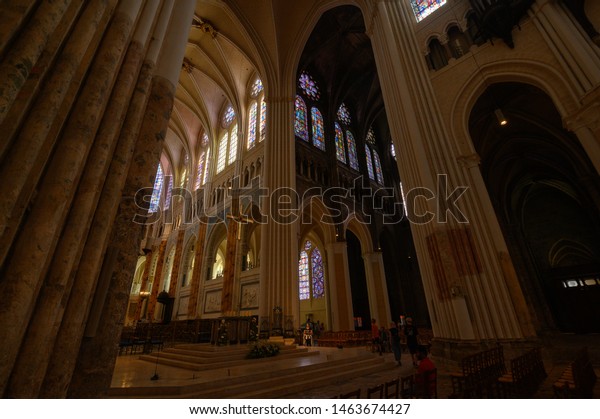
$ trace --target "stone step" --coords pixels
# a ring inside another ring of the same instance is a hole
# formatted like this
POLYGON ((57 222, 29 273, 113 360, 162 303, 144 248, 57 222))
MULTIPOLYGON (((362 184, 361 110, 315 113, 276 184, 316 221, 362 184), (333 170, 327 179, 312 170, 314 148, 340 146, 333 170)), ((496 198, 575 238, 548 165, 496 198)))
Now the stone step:
MULTIPOLYGON (((244 359, 250 351, 253 345, 249 345, 236 348, 219 351, 208 351, 175 347, 166 349, 163 351, 155 353, 150 355, 153 361, 155 360, 155 356, 159 356, 160 358, 179 359, 183 361, 194 362, 195 359, 199 363, 223 362, 232 359, 244 359)), ((297 348, 293 345, 288 347, 280 347, 280 353, 287 353, 295 351, 309 351, 305 348, 297 348)))
MULTIPOLYGON (((245 365, 250 361, 255 362, 263 362, 271 358, 256 359, 252 360, 246 359, 247 352, 242 354, 228 357, 218 358, 213 358, 209 360, 205 360, 197 356, 188 356, 161 352, 153 355, 143 355, 138 359, 162 365, 166 365, 194 371, 202 371, 221 368, 225 368, 234 366, 245 365)), ((284 359, 295 358, 305 356, 315 356, 320 354, 316 351, 308 352, 306 348, 299 348, 290 350, 283 350, 275 357, 278 359, 284 359)))
POLYGON ((235 383, 230 381, 219 384, 212 383, 211 387, 203 390, 194 390, 181 395, 185 398, 271 398, 280 397, 299 392, 309 387, 320 386, 362 375, 366 375, 389 368, 380 358, 362 357, 358 358, 350 358, 333 362, 322 363, 296 368, 292 370, 279 371, 275 374, 269 374, 265 377, 249 376, 242 382, 235 383))

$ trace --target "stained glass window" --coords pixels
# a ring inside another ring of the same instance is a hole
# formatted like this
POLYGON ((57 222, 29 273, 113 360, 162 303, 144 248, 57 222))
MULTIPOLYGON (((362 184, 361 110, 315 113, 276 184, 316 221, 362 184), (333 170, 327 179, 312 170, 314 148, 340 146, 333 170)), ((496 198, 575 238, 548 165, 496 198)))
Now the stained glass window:
POLYGON ((225 168, 227 149, 228 137, 228 133, 224 133, 219 143, 217 162, 217 173, 219 173, 225 168))
POLYGON ((395 148, 393 143, 391 143, 390 152, 393 158, 396 159, 396 155, 395 148))
POLYGON ((348 110, 345 104, 343 103, 342 103, 339 108, 337 112, 338 119, 345 125, 350 125, 351 123, 351 118, 348 110))
POLYGON ((347 130, 346 134, 348 150, 348 154, 349 162, 351 168, 358 171, 359 169, 358 159, 356 150, 356 146, 354 138, 351 132, 347 130))
POLYGON ((203 186, 207 181, 209 172, 210 162, 210 148, 209 148, 206 153, 206 159, 204 175, 203 177, 202 184, 203 186))
POLYGON ((249 116, 248 136, 247 147, 249 149, 254 147, 256 139, 257 106, 257 102, 253 101, 250 107, 249 116))
POLYGON ((258 77, 254 82, 251 88, 251 97, 255 97, 263 90, 263 86, 262 82, 258 77))
POLYGON ((188 167, 189 159, 187 153, 185 156, 182 172, 180 179, 179 188, 183 188, 187 186, 188 174, 188 167))
POLYGON ((371 180, 375 179, 374 175, 372 159, 371 151, 367 144, 365 147, 366 159, 368 175, 371 180))
POLYGON ((336 121, 335 126, 335 135, 336 155, 338 160, 344 163, 346 163, 345 149, 344 143, 343 132, 339 124, 336 121))
POLYGON ((165 199, 164 208, 166 209, 170 208, 172 195, 173 183, 173 176, 167 176, 167 177, 169 181, 166 195, 165 199))
POLYGON ((202 138, 201 145, 203 147, 207 146, 209 141, 208 135, 205 133, 204 133, 202 138))
POLYGON ((206 154, 205 152, 202 152, 198 161, 197 171, 197 175, 195 183, 195 189, 199 189, 200 185, 203 184, 202 179, 202 177, 204 173, 204 169, 206 154))
POLYGON ((156 175, 154 184, 153 191, 150 202, 149 211, 151 213, 155 213, 158 209, 159 204, 163 186, 164 178, 163 171, 159 163, 156 175))
POLYGON ((308 127, 307 112, 307 108, 305 103, 303 99, 297 94, 295 101, 295 135, 305 141, 309 142, 308 127))
POLYGON ((384 183, 380 158, 377 151, 373 148, 373 156, 377 181, 379 184, 383 185, 384 183))
POLYGON ((238 135, 237 124, 236 124, 231 128, 230 132, 229 149, 229 153, 228 164, 232 164, 236 160, 237 154, 237 149, 238 135))
POLYGON ((324 297, 325 292, 324 285, 324 274, 323 263, 322 259, 321 254, 318 248, 314 248, 311 255, 312 287, 312 298, 319 298, 324 297))
POLYGON ((319 88, 316 83, 312 78, 312 77, 305 72, 303 72, 300 76, 298 83, 299 86, 305 95, 313 100, 318 100, 320 96, 319 88))
POLYGON ((324 124, 322 116, 320 112, 317 107, 312 107, 311 111, 312 131, 312 139, 313 145, 320 149, 324 151, 325 149, 325 143, 324 124))
POLYGON ((417 22, 420 22, 436 10, 445 4, 446 4, 446 0, 411 0, 411 3, 417 22))
POLYGON ((303 250, 301 251, 299 261, 299 296, 300 300, 306 300, 311 298, 322 298, 325 294, 325 284, 324 265, 320 250, 308 240, 304 244, 303 250))
POLYGON ((264 97, 261 98, 260 117, 260 128, 259 141, 263 141, 265 139, 266 135, 266 103, 264 99, 264 97))
POLYGON ((366 141, 369 145, 374 146, 376 141, 375 140, 375 136, 374 132, 372 128, 370 128, 367 134, 367 136, 366 141))
POLYGON ((235 112, 231 105, 226 109, 226 110, 223 116, 223 122, 222 120, 223 127, 228 127, 231 123, 235 117, 235 112))
POLYGON ((299 300, 306 300, 310 298, 309 268, 308 253, 304 250, 300 253, 299 268, 299 300))

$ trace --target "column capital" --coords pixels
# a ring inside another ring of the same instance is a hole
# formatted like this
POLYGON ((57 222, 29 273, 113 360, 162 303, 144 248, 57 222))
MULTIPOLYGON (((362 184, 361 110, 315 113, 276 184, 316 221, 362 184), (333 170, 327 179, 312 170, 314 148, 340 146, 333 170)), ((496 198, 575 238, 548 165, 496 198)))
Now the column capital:
POLYGON ((477 166, 480 164, 481 160, 480 156, 476 152, 471 154, 458 156, 457 158, 457 162, 463 167, 469 169, 477 166))

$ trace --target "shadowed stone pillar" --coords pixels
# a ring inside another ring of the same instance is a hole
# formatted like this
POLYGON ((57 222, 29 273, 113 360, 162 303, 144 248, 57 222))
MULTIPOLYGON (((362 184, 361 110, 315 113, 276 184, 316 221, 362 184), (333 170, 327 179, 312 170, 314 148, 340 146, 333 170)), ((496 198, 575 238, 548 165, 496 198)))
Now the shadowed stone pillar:
POLYGON ((25 20, 35 8, 37 1, 35 0, 13 0, 4 5, 3 4, 2 12, 0 15, 0 54, 3 54, 8 42, 14 37, 25 20))
POLYGON ((344 240, 338 242, 330 243, 326 245, 328 267, 329 275, 328 275, 331 306, 331 321, 330 328, 335 331, 346 330, 353 330, 354 328, 352 299, 347 251, 347 244, 344 240))
POLYGON ((168 292, 171 297, 175 297, 176 292, 179 279, 179 274, 180 270, 183 251, 185 231, 184 229, 180 229, 178 233, 174 258, 173 264, 172 268, 171 279, 168 292))
POLYGON ((363 253, 363 257, 367 282, 367 286, 369 297, 369 304, 372 318, 379 319, 379 324, 386 327, 392 319, 390 312, 384 266, 383 265, 383 257, 381 252, 363 253))
POLYGON ((154 322, 154 313, 156 308, 157 300, 158 293, 160 292, 160 285, 162 277, 162 273, 164 266, 167 240, 163 240, 160 245, 159 248, 158 260, 154 274, 152 288, 150 292, 147 313, 146 317, 149 322, 154 322))
POLYGON ((137 192, 142 188, 152 185, 167 129, 173 105, 175 89, 179 75, 194 11, 195 2, 191 0, 174 2, 167 33, 160 49, 160 54, 151 92, 140 133, 123 192, 123 195, 115 221, 108 249, 117 249, 117 258, 110 268, 111 275, 106 296, 98 295, 102 303, 94 303, 101 311, 98 317, 102 320, 94 330, 87 330, 80 349, 68 394, 69 397, 96 397, 106 395, 111 381, 113 369, 118 351, 118 346, 139 248, 143 235, 143 226, 135 221, 144 210, 135 199, 137 192))
MULTIPOLYGON (((15 44, 0 65, 0 124, 4 119, 18 93, 44 49, 46 43, 57 26, 70 3, 70 0, 44 1, 39 5, 26 28, 21 31, 15 44)), ((8 33, 13 32, 9 28, 8 33)))
POLYGON ((221 303, 221 313, 225 315, 230 315, 234 307, 233 303, 234 285, 236 262, 236 252, 238 241, 238 236, 239 222, 230 219, 227 225, 227 242, 225 258, 225 265, 223 275, 223 289, 221 303))
POLYGON ((195 253, 194 269, 192 275, 190 296, 188 306, 188 318, 193 319, 197 317, 199 292, 201 284, 201 274, 204 263, 204 249, 206 240, 207 224, 207 220, 201 220, 198 231, 195 253))
POLYGON ((11 147, 6 153, 0 172, 0 177, 5 180, 0 184, 0 263, 3 263, 17 232, 17 228, 24 215, 30 200, 43 173, 57 139, 58 134, 68 115, 106 25, 110 16, 106 2, 101 0, 92 0, 85 9, 79 19, 63 51, 40 92, 39 98, 29 112, 22 129, 11 147))

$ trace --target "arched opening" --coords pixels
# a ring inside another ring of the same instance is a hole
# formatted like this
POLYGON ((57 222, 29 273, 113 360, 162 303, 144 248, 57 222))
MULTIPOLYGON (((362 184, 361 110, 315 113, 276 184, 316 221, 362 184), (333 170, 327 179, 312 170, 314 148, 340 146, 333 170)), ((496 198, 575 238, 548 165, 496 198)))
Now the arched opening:
POLYGON ((561 117, 549 96, 536 87, 520 83, 499 83, 490 86, 477 101, 470 115, 469 128, 475 146, 481 158, 481 170, 529 305, 540 329, 558 329, 565 332, 600 332, 600 221, 599 213, 600 195, 596 172, 576 137, 562 128, 561 117), (500 108, 508 120, 506 125, 500 127, 494 112, 500 108))
POLYGON ((369 330, 371 320, 369 300, 365 269, 363 258, 363 250, 359 238, 351 231, 347 229, 346 234, 347 249, 350 278, 354 322, 356 330, 369 330))

